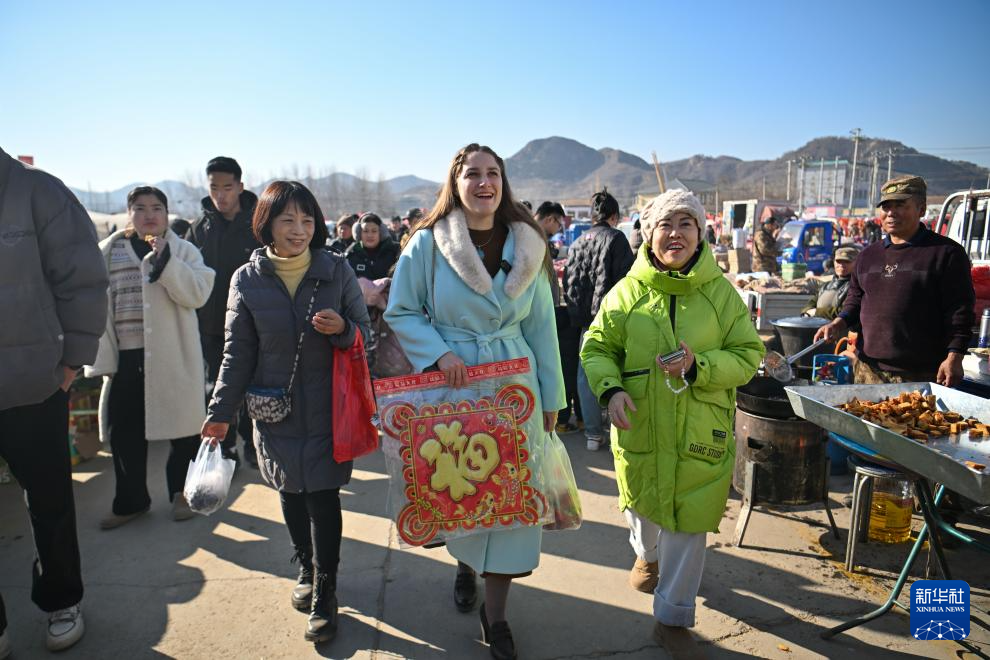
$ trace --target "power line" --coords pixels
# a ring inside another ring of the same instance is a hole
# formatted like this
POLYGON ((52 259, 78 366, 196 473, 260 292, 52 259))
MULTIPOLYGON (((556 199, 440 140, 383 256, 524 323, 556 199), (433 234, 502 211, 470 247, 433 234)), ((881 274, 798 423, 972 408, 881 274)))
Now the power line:
POLYGON ((955 147, 919 147, 918 150, 939 151, 990 151, 990 145, 985 146, 977 146, 955 147))

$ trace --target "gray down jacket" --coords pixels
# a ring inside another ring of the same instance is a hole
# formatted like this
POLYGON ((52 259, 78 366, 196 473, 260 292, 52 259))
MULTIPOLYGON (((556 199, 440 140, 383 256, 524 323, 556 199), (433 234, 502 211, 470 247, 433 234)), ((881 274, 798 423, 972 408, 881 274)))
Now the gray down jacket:
POLYGON ((312 263, 292 300, 264 248, 254 250, 249 262, 236 271, 231 282, 226 319, 224 357, 207 415, 208 421, 229 422, 233 420, 249 386, 286 387, 289 381, 299 333, 306 328, 292 393, 292 413, 279 423, 256 422, 259 441, 259 467, 264 480, 279 491, 298 493, 338 488, 349 481, 352 463, 337 464, 332 457, 332 398, 347 394, 335 389, 332 381, 334 348, 349 348, 359 327, 364 337, 369 336, 369 319, 362 293, 352 270, 344 259, 321 248, 312 250, 312 263), (344 333, 332 337, 317 333, 305 316, 317 280, 319 284, 312 312, 332 308, 346 320, 344 333))
POLYGON ((108 276, 105 263, 98 247, 95 229, 89 215, 63 183, 51 175, 23 164, 0 150, 0 297, 3 319, 0 323, 0 410, 43 402, 55 393, 63 379, 62 365, 78 368, 93 362, 106 321, 108 276))

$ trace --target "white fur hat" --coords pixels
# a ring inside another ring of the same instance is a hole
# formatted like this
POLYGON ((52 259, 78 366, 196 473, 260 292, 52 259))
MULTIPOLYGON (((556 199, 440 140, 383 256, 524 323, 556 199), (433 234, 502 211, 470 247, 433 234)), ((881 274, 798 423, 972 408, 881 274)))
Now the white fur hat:
POLYGON ((677 212, 684 212, 694 218, 700 230, 705 226, 706 216, 704 207, 693 193, 680 189, 672 189, 652 199, 641 212, 641 234, 645 243, 651 244, 653 231, 658 223, 662 220, 668 218, 677 212))

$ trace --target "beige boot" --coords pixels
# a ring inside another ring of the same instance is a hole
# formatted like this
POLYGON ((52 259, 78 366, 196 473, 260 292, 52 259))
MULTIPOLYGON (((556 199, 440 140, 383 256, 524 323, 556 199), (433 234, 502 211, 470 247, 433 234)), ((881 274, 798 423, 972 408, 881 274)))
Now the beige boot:
POLYGON ((650 562, 637 558, 635 563, 630 572, 629 581, 630 586, 640 592, 651 594, 655 591, 659 579, 658 570, 658 562, 650 562))
POLYGON ((657 621, 654 626, 653 635, 654 640, 667 651, 674 660, 702 660, 708 657, 706 652, 698 645, 695 639, 687 628, 674 626, 668 626, 657 621))

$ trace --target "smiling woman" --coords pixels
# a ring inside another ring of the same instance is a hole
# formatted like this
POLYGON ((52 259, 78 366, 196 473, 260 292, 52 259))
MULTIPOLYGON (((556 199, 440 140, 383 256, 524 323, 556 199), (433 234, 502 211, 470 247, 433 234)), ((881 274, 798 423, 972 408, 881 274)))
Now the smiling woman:
MULTIPOLYGON (((544 234, 523 205, 514 202, 502 159, 490 148, 471 143, 455 155, 434 209, 414 229, 398 261, 385 317, 417 372, 435 367, 444 373, 452 390, 467 385, 467 366, 525 357, 531 362, 531 373, 523 377, 525 386, 536 394, 546 432, 553 431, 558 410, 564 407, 565 401, 550 282, 553 271, 544 234)), ((506 602, 512 578, 528 575, 539 563, 542 527, 536 526, 491 531, 447 541, 447 549, 459 562, 454 587, 454 604, 461 611, 470 611, 476 600, 476 573, 482 573, 486 579, 485 600, 480 613, 485 639, 494 658, 516 658, 515 646, 506 620, 506 602)), ((542 456, 544 438, 531 438, 533 456, 542 456)))
POLYGON ((691 192, 671 190, 653 199, 643 210, 641 225, 645 246, 627 275, 607 294, 587 334, 580 358, 595 396, 608 403, 620 507, 625 513, 637 559, 629 576, 632 588, 653 594, 654 636, 675 656, 694 645, 686 628, 694 625, 696 599, 703 572, 706 532, 717 531, 726 504, 734 457, 732 418, 736 388, 751 379, 765 350, 740 298, 719 270, 708 243, 699 240, 706 210, 691 192))
POLYGON ((295 608, 311 612, 305 639, 316 642, 330 641, 337 632, 336 582, 342 531, 339 489, 350 480, 352 462, 336 462, 333 457, 332 399, 349 394, 333 385, 335 350, 351 348, 358 331, 369 337, 369 320, 358 281, 343 258, 324 249, 328 233, 318 203, 310 191, 298 182, 274 181, 261 193, 251 225, 257 240, 266 246, 255 250, 248 263, 235 272, 231 285, 223 360, 201 436, 213 444, 224 438, 250 387, 259 407, 248 410, 255 417, 260 471, 263 479, 280 493, 282 509, 300 567, 299 579, 290 599, 295 608), (281 417, 265 413, 266 400, 289 401, 281 417))

